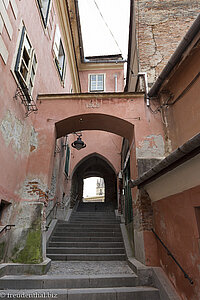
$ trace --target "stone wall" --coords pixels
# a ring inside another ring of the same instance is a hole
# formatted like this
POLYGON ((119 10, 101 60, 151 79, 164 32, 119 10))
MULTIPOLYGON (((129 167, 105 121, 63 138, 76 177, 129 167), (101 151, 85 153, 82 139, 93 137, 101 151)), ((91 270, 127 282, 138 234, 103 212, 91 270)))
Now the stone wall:
POLYGON ((149 87, 153 84, 167 63, 169 59, 188 30, 196 18, 199 12, 198 8, 199 6, 199 0, 156 0, 152 1, 148 0, 137 0, 135 3, 135 16, 137 32, 137 40, 139 51, 140 72, 148 72, 148 77, 149 87))
POLYGON ((16 226, 9 231, 4 233, 4 234, 1 238, 0 248, 2 251, 0 258, 0 261, 5 262, 12 262, 19 263, 32 264, 41 263, 45 257, 44 258, 43 247, 45 242, 43 233, 45 229, 44 222, 44 204, 38 201, 33 202, 29 201, 22 201, 18 203, 14 202, 9 205, 7 213, 3 215, 2 220, 3 221, 11 223, 16 226))

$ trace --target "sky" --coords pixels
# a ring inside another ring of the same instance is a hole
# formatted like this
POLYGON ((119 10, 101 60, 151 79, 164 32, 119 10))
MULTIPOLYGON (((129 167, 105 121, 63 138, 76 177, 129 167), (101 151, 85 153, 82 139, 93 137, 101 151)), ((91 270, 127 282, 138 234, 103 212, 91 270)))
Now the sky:
POLYGON ((118 54, 122 53, 124 59, 127 59, 128 39, 129 22, 130 6, 130 0, 78 0, 82 34, 84 50, 84 56, 106 55, 113 54, 118 54), (99 7, 98 11, 97 5, 99 7))
MULTIPOLYGON (((84 51, 84 57, 91 56, 105 55, 118 54, 122 54, 123 58, 127 60, 128 44, 129 23, 130 11, 130 0, 78 0, 82 35, 84 51)), ((84 180, 84 196, 94 196, 96 193, 96 184, 97 178, 95 177, 84 180)))

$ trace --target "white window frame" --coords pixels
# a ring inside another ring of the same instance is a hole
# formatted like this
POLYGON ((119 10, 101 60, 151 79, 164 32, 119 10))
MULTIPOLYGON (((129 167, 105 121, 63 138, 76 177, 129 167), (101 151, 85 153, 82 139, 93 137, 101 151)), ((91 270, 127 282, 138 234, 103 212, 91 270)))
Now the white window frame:
POLYGON ((51 4, 51 0, 37 0, 39 8, 41 14, 42 20, 44 24, 45 28, 47 27, 48 19, 50 11, 51 4), (48 2, 46 6, 46 8, 44 5, 45 2, 48 2), (45 7, 45 11, 44 12, 44 7, 45 7))
POLYGON ((35 52, 35 50, 32 45, 28 36, 25 26, 23 26, 18 50, 15 65, 14 71, 18 81, 21 87, 25 92, 26 97, 29 102, 31 101, 30 96, 30 94, 31 96, 33 91, 36 73, 37 67, 37 58, 35 52), (29 48, 27 46, 28 44, 29 48))
POLYGON ((53 49, 55 57, 55 61, 60 77, 61 81, 64 81, 66 67, 66 55, 64 47, 62 41, 59 27, 60 26, 56 25, 55 35, 54 38, 53 49))
POLYGON ((93 74, 88 74, 88 91, 91 92, 105 92, 106 88, 105 86, 105 82, 106 74, 104 73, 91 73, 93 74), (99 75, 103 76, 103 89, 98 88, 98 80, 96 80, 96 87, 94 90, 91 86, 91 76, 95 76, 96 78, 97 79, 99 75))

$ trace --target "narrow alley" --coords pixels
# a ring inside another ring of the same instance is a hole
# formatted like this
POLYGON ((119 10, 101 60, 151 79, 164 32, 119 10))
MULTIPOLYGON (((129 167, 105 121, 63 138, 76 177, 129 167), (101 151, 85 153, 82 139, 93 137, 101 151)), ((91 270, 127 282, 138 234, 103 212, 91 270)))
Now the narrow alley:
POLYGON ((0 230, 0 298, 19 299, 112 300, 200 300, 200 77, 200 27, 199 0, 172 1, 120 0, 37 0, 32 1, 10 0, 0 0, 0 230))

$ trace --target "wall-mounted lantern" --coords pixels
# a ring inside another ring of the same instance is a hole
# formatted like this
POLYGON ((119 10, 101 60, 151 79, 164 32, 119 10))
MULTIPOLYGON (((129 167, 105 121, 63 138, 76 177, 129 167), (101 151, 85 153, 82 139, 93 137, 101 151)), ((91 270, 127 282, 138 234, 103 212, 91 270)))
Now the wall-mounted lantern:
POLYGON ((76 150, 80 150, 86 147, 86 145, 81 139, 82 133, 76 134, 78 133, 74 133, 78 136, 76 141, 75 141, 71 144, 73 148, 78 149, 76 150))

